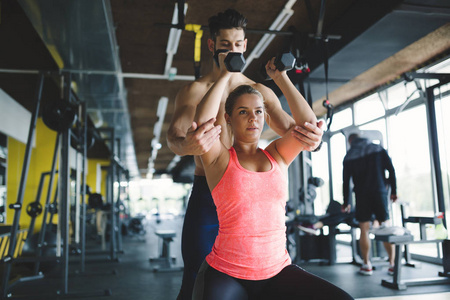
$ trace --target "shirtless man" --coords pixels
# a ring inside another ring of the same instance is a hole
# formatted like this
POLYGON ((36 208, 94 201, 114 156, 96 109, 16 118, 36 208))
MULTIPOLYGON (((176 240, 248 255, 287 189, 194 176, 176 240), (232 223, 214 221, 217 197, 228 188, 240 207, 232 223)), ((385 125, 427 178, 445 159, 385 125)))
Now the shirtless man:
MULTIPOLYGON (((198 127, 194 120, 197 106, 219 76, 220 70, 217 64, 213 63, 213 68, 209 73, 184 87, 179 92, 175 101, 175 111, 168 131, 167 140, 170 149, 179 156, 193 155, 195 160, 195 176, 191 194, 185 216, 182 237, 182 252, 184 264, 183 282, 178 299, 191 299, 193 287, 198 270, 207 255, 211 250, 218 232, 219 227, 216 210, 209 188, 206 182, 205 174, 199 156, 207 152, 219 137, 228 148, 232 146, 232 137, 224 116, 225 109, 224 104, 229 92, 233 90, 240 85, 249 85, 258 90, 264 97, 267 115, 266 122, 278 135, 283 136, 295 123, 293 118, 283 110, 278 98, 272 90, 264 85, 251 80, 241 73, 233 73, 223 96, 217 117, 212 119, 198 127)), ((245 53, 247 45, 245 34, 247 19, 235 10, 229 9, 224 12, 210 18, 209 22, 210 36, 208 40, 208 49, 213 55, 217 49, 224 49, 234 52, 245 53)), ((306 150, 313 151, 319 146, 323 133, 321 129, 322 121, 317 124, 305 123, 303 127, 298 127, 293 133, 297 140, 304 145, 306 150)))

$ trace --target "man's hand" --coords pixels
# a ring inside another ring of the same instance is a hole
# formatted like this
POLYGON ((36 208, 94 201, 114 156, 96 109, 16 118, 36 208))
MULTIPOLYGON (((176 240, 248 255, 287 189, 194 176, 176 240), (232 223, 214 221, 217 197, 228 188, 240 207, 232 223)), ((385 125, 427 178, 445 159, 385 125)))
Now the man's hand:
POLYGON ((196 122, 193 122, 191 127, 189 128, 185 138, 183 142, 183 147, 188 155, 201 155, 209 151, 212 146, 216 140, 220 138, 221 129, 220 125, 215 126, 214 123, 217 119, 213 118, 202 124, 199 128, 196 122))
POLYGON ((323 120, 321 120, 315 125, 307 122, 302 126, 295 126, 292 133, 295 138, 300 141, 300 143, 306 147, 306 150, 311 151, 316 150, 319 146, 322 140, 323 132, 322 128, 323 124, 323 120))
POLYGON ((394 203, 396 201, 398 197, 397 196, 396 194, 391 194, 390 198, 394 203))
POLYGON ((346 205, 343 204, 341 207, 341 212, 344 213, 350 213, 351 211, 351 206, 350 204, 346 205))

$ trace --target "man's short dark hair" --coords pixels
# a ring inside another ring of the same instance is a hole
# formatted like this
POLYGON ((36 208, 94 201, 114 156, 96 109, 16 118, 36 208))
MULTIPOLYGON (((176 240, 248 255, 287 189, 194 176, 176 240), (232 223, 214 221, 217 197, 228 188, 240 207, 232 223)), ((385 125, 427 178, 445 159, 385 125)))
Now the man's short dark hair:
POLYGON ((360 137, 361 136, 357 133, 353 133, 349 135, 348 140, 349 144, 351 144, 353 140, 360 137))
POLYGON ((216 36, 219 34, 219 30, 224 29, 232 29, 234 28, 243 30, 245 35, 246 28, 248 20, 241 14, 237 11, 233 9, 228 9, 224 12, 218 13, 218 14, 209 18, 208 23, 209 23, 210 37, 215 41, 216 36))

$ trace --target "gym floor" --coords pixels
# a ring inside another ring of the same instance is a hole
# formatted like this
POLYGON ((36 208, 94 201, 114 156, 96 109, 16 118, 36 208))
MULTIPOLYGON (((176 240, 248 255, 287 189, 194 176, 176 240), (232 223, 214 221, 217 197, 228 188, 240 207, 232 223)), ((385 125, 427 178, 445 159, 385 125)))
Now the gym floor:
MULTIPOLYGON (((118 255, 118 261, 111 261, 106 254, 86 254, 86 272, 79 274, 80 264, 78 256, 71 256, 69 267, 68 285, 64 285, 64 279, 61 272, 57 267, 49 270, 42 279, 20 282, 12 286, 10 290, 13 298, 38 300, 43 299, 100 299, 123 300, 127 299, 140 300, 157 300, 176 299, 182 278, 182 272, 178 271, 165 273, 159 272, 153 272, 153 267, 157 264, 149 262, 149 258, 158 257, 162 241, 155 235, 155 230, 175 230, 177 235, 171 245, 171 255, 176 257, 176 266, 182 266, 182 261, 180 247, 183 218, 179 217, 163 218, 158 222, 156 218, 151 218, 145 223, 146 233, 141 236, 123 236, 123 253, 118 255), (68 287, 67 291, 61 295, 56 294, 58 290, 63 290, 64 286, 68 287)), ((386 263, 379 263, 372 276, 362 276, 358 274, 359 267, 353 264, 344 262, 331 266, 321 264, 317 262, 309 262, 300 265, 305 269, 334 283, 350 293, 355 299, 400 300, 410 300, 423 299, 423 295, 429 295, 435 300, 450 299, 450 285, 434 285, 409 287, 402 292, 381 286, 381 279, 389 279, 386 263)), ((403 278, 419 278, 436 277, 438 272, 442 270, 442 266, 420 263, 420 268, 410 268, 403 272, 403 278)), ((339 245, 337 255, 339 260, 349 259, 349 247, 339 245)), ((90 240, 87 249, 87 253, 102 250, 100 241, 90 240)), ((18 266, 13 268, 13 274, 27 274, 23 267, 18 266)))

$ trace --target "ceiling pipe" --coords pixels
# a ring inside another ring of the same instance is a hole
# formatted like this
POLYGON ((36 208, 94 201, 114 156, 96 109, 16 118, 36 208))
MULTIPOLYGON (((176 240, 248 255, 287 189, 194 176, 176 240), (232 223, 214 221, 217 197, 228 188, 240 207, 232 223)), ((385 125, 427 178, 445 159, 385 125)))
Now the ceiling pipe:
MULTIPOLYGON (((247 58, 246 59, 246 63, 242 71, 243 73, 248 66, 249 66, 253 59, 259 58, 274 38, 276 34, 265 33, 263 36, 247 58)), ((269 28, 271 30, 280 31, 295 12, 290 8, 295 4, 296 0, 288 0, 283 9, 269 28)))
MULTIPOLYGON (((123 73, 121 74, 123 78, 130 78, 149 79, 161 79, 159 80, 169 79, 169 75, 157 74, 153 74, 133 73, 123 73)), ((173 80, 193 81, 195 80, 195 76, 191 75, 174 75, 176 76, 172 76, 173 80)))
MULTIPOLYGON (((156 79, 162 80, 167 79, 170 77, 163 74, 157 74, 135 73, 121 73, 114 71, 92 70, 85 70, 67 69, 63 70, 76 74, 97 75, 115 75, 121 78, 127 78, 150 79, 156 79)), ((6 69, 0 69, 0 73, 28 74, 39 74, 40 70, 6 69)), ((192 75, 176 75, 172 78, 175 80, 188 81, 194 81, 195 77, 192 75)))

